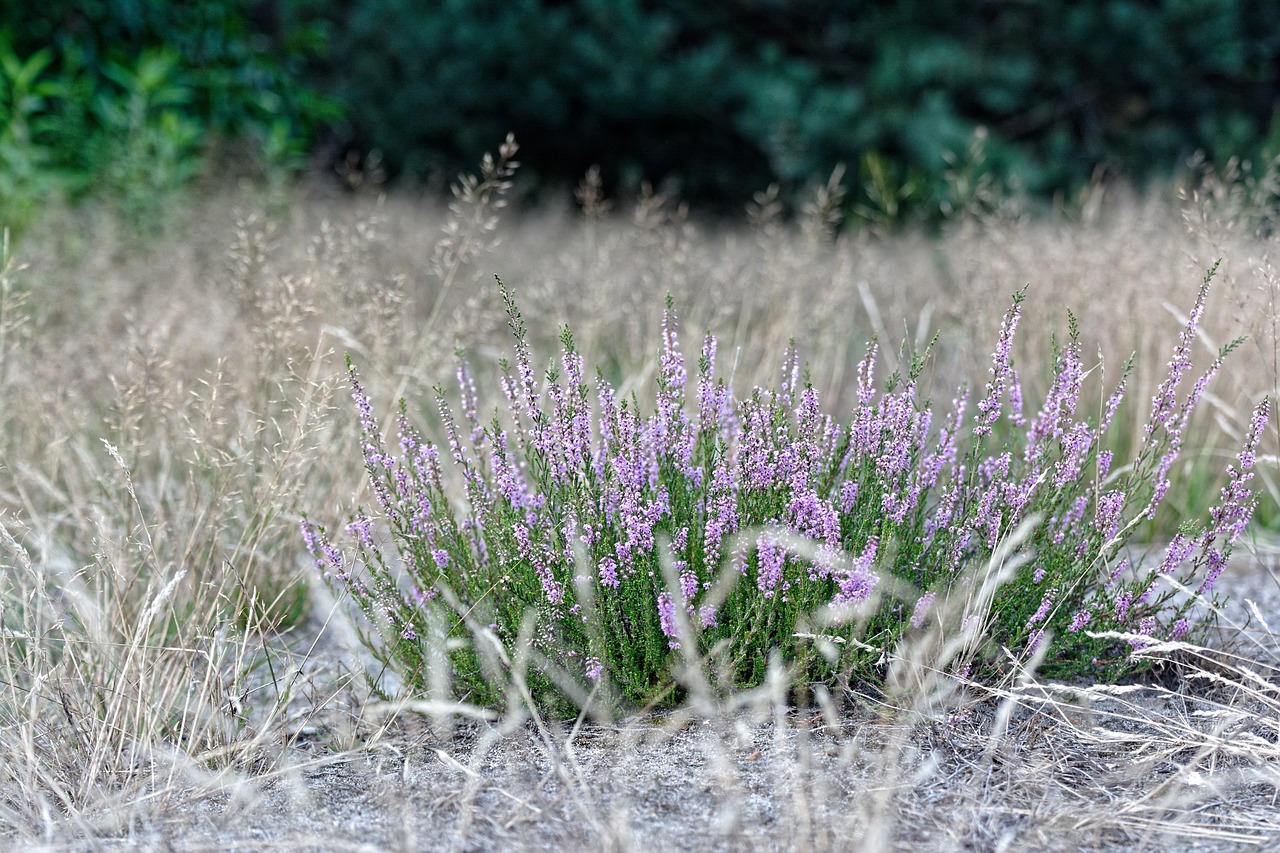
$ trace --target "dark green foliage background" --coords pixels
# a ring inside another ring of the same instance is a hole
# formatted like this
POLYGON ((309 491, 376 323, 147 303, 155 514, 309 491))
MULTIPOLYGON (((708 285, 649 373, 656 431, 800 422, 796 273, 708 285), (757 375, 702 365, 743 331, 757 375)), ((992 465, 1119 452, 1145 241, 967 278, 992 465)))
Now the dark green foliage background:
POLYGON ((0 0, 0 26, 20 58, 50 46, 58 56, 51 75, 86 75, 93 82, 78 97, 97 97, 109 60, 129 67, 143 50, 164 46, 177 52, 193 98, 182 108, 208 134, 244 135, 285 127, 302 150, 380 152, 390 175, 422 179, 455 174, 513 130, 524 146, 525 161, 550 182, 573 182, 596 163, 611 186, 678 177, 683 195, 697 202, 737 205, 771 181, 795 188, 845 162, 861 192, 878 164, 882 183, 905 189, 908 209, 944 196, 947 170, 963 159, 979 127, 986 132, 981 170, 1002 183, 1041 195, 1072 189, 1102 167, 1135 180, 1169 172, 1197 149, 1215 160, 1276 153, 1280 68, 1280 5, 1266 0, 817 0, 728 0, 716 3, 667 0, 220 0, 196 3, 168 0, 0 0))
POLYGON ((1137 179, 1168 170, 1199 148, 1216 158, 1258 153, 1272 134, 1280 70, 1280 5, 1260 0, 1035 0, 869 2, 865 0, 734 0, 717 4, 664 0, 520 0, 507 2, 353 0, 337 32, 331 80, 349 108, 353 139, 382 149, 392 165, 411 172, 461 168, 510 129, 526 143, 526 159, 539 169, 569 181, 598 161, 608 177, 683 175, 685 195, 740 200, 772 178, 793 185, 827 173, 839 161, 855 167, 870 150, 887 156, 901 182, 914 182, 921 197, 937 194, 949 152, 962 157, 976 127, 988 130, 987 163, 997 176, 1039 194, 1071 188, 1103 164, 1137 179))
POLYGON ((111 64, 132 68, 145 51, 167 49, 179 55, 179 82, 191 88, 193 96, 184 111, 199 120, 206 133, 241 134, 281 120, 289 121, 292 133, 314 134, 318 122, 335 114, 306 82, 308 61, 324 54, 328 24, 318 15, 319 5, 313 0, 286 2, 256 2, 252 0, 201 0, 197 2, 159 0, 0 0, 0 32, 21 59, 47 47, 55 54, 50 76, 62 80, 87 79, 88 86, 77 97, 88 102, 109 88, 111 64))

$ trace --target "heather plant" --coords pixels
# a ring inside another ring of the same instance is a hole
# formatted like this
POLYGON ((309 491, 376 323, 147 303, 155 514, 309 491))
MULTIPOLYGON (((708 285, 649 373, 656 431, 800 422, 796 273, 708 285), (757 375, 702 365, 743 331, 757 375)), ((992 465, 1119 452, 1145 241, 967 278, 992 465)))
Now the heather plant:
POLYGON ((395 420, 395 453, 354 367, 349 377, 360 416, 365 464, 378 506, 356 511, 347 528, 357 549, 353 560, 306 518, 301 527, 317 567, 329 583, 347 592, 378 629, 366 638, 374 652, 416 691, 426 685, 433 653, 447 644, 460 683, 492 701, 478 653, 458 639, 473 632, 494 637, 508 653, 527 641, 546 664, 529 682, 543 695, 605 680, 624 702, 644 703, 671 697, 673 660, 686 645, 714 659, 732 687, 758 684, 771 652, 781 652, 801 682, 878 678, 888 654, 905 635, 931 625, 943 602, 973 596, 973 566, 983 566, 1019 524, 1034 522, 1019 547, 1030 559, 986 607, 965 612, 959 629, 986 639, 988 655, 973 662, 988 670, 1003 665, 998 648, 1023 661, 1041 650, 1047 674, 1119 675, 1131 666, 1128 651, 1157 640, 1195 638, 1208 622, 1196 599, 1208 597, 1257 502, 1248 485, 1270 402, 1259 403, 1220 500, 1205 522, 1184 524, 1157 563, 1145 562, 1125 546, 1165 499, 1191 416, 1234 341, 1185 389, 1213 269, 1209 271, 1153 400, 1135 456, 1122 465, 1103 447, 1126 391, 1127 370, 1095 418, 1082 413, 1081 391, 1088 373, 1073 316, 1065 342, 1055 345, 1055 377, 1038 411, 1026 410, 1012 351, 1024 296, 1017 294, 1003 319, 988 382, 973 408, 963 387, 945 410, 920 397, 918 383, 929 353, 917 353, 876 389, 877 342, 871 342, 857 372, 857 405, 843 424, 824 411, 791 346, 778 385, 740 396, 716 373, 717 338, 706 335, 691 380, 668 297, 653 410, 646 412, 599 377, 592 389, 567 327, 559 363, 537 378, 522 318, 511 292, 500 285, 515 343, 515 364, 502 363, 507 414, 482 423, 468 365, 460 361, 461 421, 437 387, 442 445, 425 439, 402 402, 395 420), (380 533, 385 528, 400 559, 392 559, 380 533))

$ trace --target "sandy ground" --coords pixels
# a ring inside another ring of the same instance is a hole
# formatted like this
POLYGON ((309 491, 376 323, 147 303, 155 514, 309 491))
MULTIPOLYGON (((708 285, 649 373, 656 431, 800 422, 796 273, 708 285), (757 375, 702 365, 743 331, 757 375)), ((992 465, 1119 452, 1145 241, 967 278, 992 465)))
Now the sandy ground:
MULTIPOLYGON (((363 724, 353 726, 351 698, 340 691, 325 711, 299 724, 289 745, 263 748, 255 761, 208 777, 192 771, 146 800, 126 802, 75 826, 51 817, 44 839, 8 840, 12 850, 191 851, 787 850, 1216 851, 1280 848, 1280 770, 1275 765, 1276 726, 1256 724, 1267 710, 1213 686, 1174 681, 1110 693, 1029 685, 1012 701, 974 697, 957 712, 907 721, 855 701, 833 709, 743 708, 713 716, 688 712, 636 718, 609 725, 470 720, 445 727, 409 713, 378 725, 365 705, 363 724)), ((1243 620, 1253 600, 1261 613, 1280 613, 1280 588, 1266 564, 1239 560, 1224 580, 1234 594, 1226 618, 1243 620)), ((331 684, 340 645, 313 652, 302 668, 312 690, 331 684)), ((1270 638, 1247 653, 1264 660, 1275 650, 1270 638)))

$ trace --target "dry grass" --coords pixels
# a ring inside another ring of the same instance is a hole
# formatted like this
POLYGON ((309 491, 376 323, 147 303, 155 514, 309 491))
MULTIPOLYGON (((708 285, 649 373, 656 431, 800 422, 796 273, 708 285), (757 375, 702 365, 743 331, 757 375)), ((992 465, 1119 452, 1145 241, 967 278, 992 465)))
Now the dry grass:
MULTIPOLYGON (((1231 208, 1124 196, 1094 198, 1075 221, 1035 221, 1009 213, 964 222, 939 236, 833 236, 820 211, 796 227, 775 220, 764 197, 751 229, 698 223, 673 202, 652 196, 612 213, 585 185, 586 210, 502 211, 503 160, 445 211, 415 198, 334 197, 301 191, 284 216, 264 219, 250 196, 231 193, 188 206, 165 239, 145 247, 123 238, 95 210, 59 211, 27 235, 0 274, 0 567, 0 833, 30 848, 465 849, 551 845, 573 848, 845 849, 856 837, 865 849, 1180 849, 1194 839, 1215 850, 1274 840, 1279 699, 1274 638, 1228 629, 1212 649, 1162 645, 1146 652, 1167 661, 1164 683, 1135 687, 1041 685, 1030 671, 1014 683, 978 686, 939 675, 968 645, 963 634, 938 635, 898 652, 884 694, 816 692, 798 707, 780 669, 760 689, 725 698, 688 667, 689 705, 667 718, 542 720, 524 702, 523 661, 506 661, 511 699, 502 714, 456 704, 446 694, 418 703, 378 703, 364 687, 368 664, 342 606, 311 583, 296 524, 300 511, 339 520, 364 489, 353 416, 341 388, 341 355, 349 352, 385 410, 400 395, 425 419, 433 385, 450 380, 453 348, 465 347, 491 400, 493 368, 507 341, 493 273, 517 289, 539 355, 549 358, 559 323, 570 323, 586 360, 637 389, 654 377, 662 295, 672 293, 687 329, 714 328, 740 387, 769 380, 793 336, 831 408, 847 408, 854 366, 871 334, 891 345, 940 335, 930 386, 939 399, 961 382, 980 383, 1009 295, 1029 283, 1019 365, 1033 400, 1050 375, 1049 336, 1066 333, 1065 307, 1079 316, 1086 352, 1099 351, 1108 385, 1136 351, 1133 400, 1148 400, 1171 341, 1207 265, 1225 258, 1201 356, 1242 332, 1253 336, 1215 387, 1212 414, 1198 425, 1204 463, 1184 471, 1182 512, 1201 512, 1257 398, 1277 389, 1277 282, 1268 242, 1252 237, 1231 208)), ((1275 497, 1274 456, 1261 475, 1275 497)))

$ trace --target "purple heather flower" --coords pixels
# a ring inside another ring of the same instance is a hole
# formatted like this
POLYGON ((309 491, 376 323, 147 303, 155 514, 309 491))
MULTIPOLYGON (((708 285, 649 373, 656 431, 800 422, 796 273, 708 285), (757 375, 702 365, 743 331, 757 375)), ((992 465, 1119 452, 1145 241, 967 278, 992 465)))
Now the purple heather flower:
POLYGON ((1120 594, 1116 599, 1114 605, 1114 613, 1117 620, 1122 622, 1126 620, 1131 606, 1133 602, 1133 596, 1131 592, 1125 591, 1120 594))
POLYGON ((774 429, 769 409, 758 395, 742 402, 740 415, 742 430, 737 446, 737 466, 741 475, 741 485, 745 488, 756 490, 768 489, 783 478, 779 456, 779 441, 774 429))
POLYGON ((720 546, 726 537, 736 532, 739 524, 732 472, 723 460, 717 466, 713 475, 711 487, 707 496, 706 521, 703 533, 703 556, 706 565, 714 566, 719 563, 720 546))
POLYGON ((1003 490, 1001 484, 996 483, 987 488, 982 497, 972 523, 975 530, 983 533, 984 542, 988 548, 994 548, 999 540, 999 535, 1004 519, 1001 503, 999 499, 1003 490))
POLYGON ((865 408, 875 394, 874 381, 874 369, 879 346, 873 342, 868 345, 865 356, 859 363, 857 370, 857 395, 859 408, 865 408))
POLYGON ((1256 451, 1270 414, 1270 400, 1264 399, 1254 409, 1244 443, 1237 457, 1238 466, 1228 466, 1228 484, 1222 488, 1219 502, 1210 512, 1210 521, 1200 538, 1202 553, 1197 562, 1206 566, 1206 573, 1199 589, 1201 596, 1210 591, 1225 567, 1229 551, 1246 527, 1256 508, 1257 498, 1247 485, 1254 475, 1252 469, 1256 462, 1256 451), (1223 541, 1221 545, 1214 546, 1220 537, 1223 541))
POLYGON ((600 583, 604 586, 616 589, 621 584, 618 575, 618 566, 616 560, 611 556, 606 555, 600 558, 598 565, 600 577, 600 583))
POLYGON ((1148 584, 1142 593, 1137 597, 1137 604, 1148 604, 1155 596, 1160 586, 1158 578, 1153 577, 1148 584))
POLYGON ((759 536, 757 540, 757 586, 765 598, 772 598, 775 594, 783 575, 786 558, 786 551, 776 539, 767 532, 759 536))
POLYGON ((914 383, 901 393, 888 396, 881 403, 879 421, 880 432, 887 434, 882 442, 876 436, 876 470, 880 477, 890 479, 909 468, 915 452, 920 445, 928 428, 927 422, 923 422, 914 402, 914 383))
POLYGON ((1009 390, 1010 410, 1009 421, 1016 426, 1023 426, 1026 422, 1023 412, 1023 397, 1020 377, 1017 371, 1011 369, 1009 390))
POLYGON ((308 552, 314 557, 319 558, 320 554, 320 549, 319 538, 316 530, 304 515, 299 522, 300 532, 305 546, 308 552))
POLYGON ((1125 395, 1127 383, 1127 377, 1123 377, 1107 401, 1103 417, 1097 431, 1099 436, 1107 432, 1117 410, 1125 395))
POLYGON ((394 467, 394 460, 386 451, 381 429, 373 412, 372 404, 362 385, 354 368, 350 368, 348 377, 352 390, 352 397, 356 404, 361 425, 361 441, 365 464, 376 499, 388 518, 395 518, 396 511, 392 497, 386 481, 386 473, 394 467))
POLYGON ((514 509, 527 510, 534 508, 536 504, 535 496, 531 493, 520 470, 509 462, 508 440, 505 431, 499 431, 493 438, 493 450, 489 457, 491 478, 499 493, 514 509))
POLYGON ((926 534, 932 536, 938 532, 949 529, 961 497, 962 484, 965 478, 965 466, 960 466, 952 483, 944 489, 932 517, 926 521, 926 534))
POLYGON ((794 339, 789 344, 784 358, 781 370, 782 376, 782 382, 779 391, 780 402, 783 408, 790 408, 793 404, 795 391, 797 387, 799 375, 799 361, 794 339))
POLYGON ((851 466, 860 467, 864 459, 874 459, 879 449, 882 432, 882 420, 880 407, 861 406, 853 411, 850 427, 850 441, 848 450, 841 466, 843 471, 851 466))
POLYGON ((372 538, 372 522, 365 515, 360 514, 355 517, 347 526, 348 533, 357 537, 358 541, 363 548, 374 549, 374 544, 372 538))
POLYGON ((849 514, 852 510, 858 496, 859 486, 858 482, 851 480, 847 480, 841 485, 840 496, 840 510, 842 514, 849 514))
POLYGON ((1041 628, 1037 628, 1030 633, 1027 640, 1025 652, 1029 655, 1034 654, 1043 640, 1045 631, 1041 628))
POLYGON ((1203 563, 1206 568, 1204 579, 1197 591, 1202 596, 1208 594, 1226 567, 1227 557, 1225 549, 1209 549, 1203 558, 1203 563))
POLYGON ((787 514, 789 524, 799 532, 820 542, 833 543, 838 539, 840 531, 840 521, 837 513, 831 503, 821 498, 812 488, 805 487, 794 492, 788 507, 787 514))
POLYGON ((910 621, 913 627, 919 629, 923 628, 932 606, 936 598, 936 593, 933 591, 928 591, 919 597, 914 607, 910 621))
POLYGON ((680 573, 680 582, 683 599, 686 603, 691 601, 698 592, 700 585, 697 575, 692 569, 686 569, 680 573))
POLYGON ((1083 629, 1090 621, 1092 617, 1092 613, 1087 608, 1081 610, 1075 614, 1067 630, 1072 633, 1077 633, 1083 629))
POLYGON ((675 605, 670 594, 664 591, 659 593, 657 599, 660 627, 664 635, 669 638, 668 646, 672 649, 677 649, 681 647, 678 638, 678 627, 675 615, 675 605))
POLYGON ((1020 295, 1004 316, 996 348, 992 356, 991 379, 988 383, 986 396, 978 404, 977 423, 973 431, 974 436, 985 436, 991 432, 991 427, 999 417, 1001 409, 1001 398, 1009 384, 1012 376, 1011 359, 1012 345, 1021 314, 1020 295))
POLYGON ((530 528, 524 522, 516 522, 511 529, 517 545, 517 553, 520 558, 528 561, 533 567, 540 580, 544 592, 549 602, 555 605, 562 604, 564 599, 563 585, 554 577, 553 567, 548 558, 554 559, 554 553, 550 553, 542 544, 533 542, 530 528))
POLYGON ((585 660, 585 674, 588 679, 598 682, 602 678, 603 668, 602 663, 598 657, 588 656, 585 660))
POLYGON ((465 359, 459 359, 456 369, 456 378, 460 393, 464 419, 471 427, 470 439, 473 446, 478 446, 482 443, 484 436, 484 429, 478 417, 478 397, 476 387, 465 359))
POLYGON ((1080 476, 1087 455, 1093 444, 1093 434, 1088 425, 1084 423, 1077 423, 1071 431, 1064 433, 1062 439, 1063 445, 1062 456, 1055 464, 1054 489, 1060 489, 1068 483, 1074 483, 1080 476))
POLYGON ((1044 594, 1037 610, 1026 623, 1026 629, 1030 630, 1037 624, 1045 620, 1058 594, 1058 589, 1055 587, 1047 590, 1044 594))
MULTIPOLYGON (((1100 482, 1106 480, 1110 472, 1113 459, 1113 451, 1109 450, 1100 451, 1097 457, 1097 466, 1096 479, 1100 482)), ((1101 436, 1101 431, 1097 434, 1101 436)))
POLYGON ((1180 532, 1173 537, 1167 548, 1165 557, 1159 569, 1160 574, 1168 575, 1174 573, 1185 561, 1190 556, 1196 542, 1180 532))
POLYGON ((1097 507, 1094 523, 1095 529, 1099 531, 1105 539, 1109 540, 1117 535, 1122 518, 1122 514, 1126 498, 1126 492, 1119 490, 1111 490, 1102 494, 1097 500, 1097 507))
POLYGON ((1144 428, 1149 441, 1160 427, 1168 430, 1176 414, 1177 405, 1175 391, 1182 378, 1193 367, 1191 356, 1193 344, 1201 320, 1203 316, 1210 285, 1210 279, 1216 270, 1216 263, 1206 276, 1187 322, 1180 334, 1178 343, 1175 347, 1169 365, 1169 372, 1152 399, 1152 408, 1144 428))
POLYGON ((878 537, 869 537, 862 553, 853 560, 852 566, 836 575, 838 590, 831 603, 832 608, 863 604, 870 596, 879 580, 878 575, 871 570, 878 552, 879 541, 878 537))
POLYGON ((1079 342, 1073 340, 1060 355, 1055 376, 1044 403, 1028 428, 1026 458, 1029 462, 1043 451, 1046 441, 1053 441, 1061 439, 1077 407, 1085 376, 1079 342))
MULTIPOLYGON (((1136 633, 1148 637, 1154 637, 1158 627, 1157 620, 1153 617, 1145 617, 1139 624, 1136 633)), ((1147 647, 1151 644, 1142 639, 1135 637, 1127 641, 1130 646, 1136 650, 1140 650, 1147 647)))

